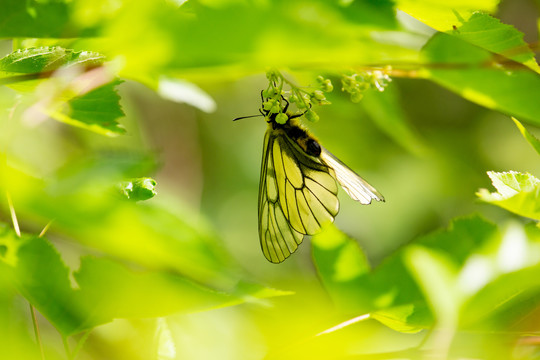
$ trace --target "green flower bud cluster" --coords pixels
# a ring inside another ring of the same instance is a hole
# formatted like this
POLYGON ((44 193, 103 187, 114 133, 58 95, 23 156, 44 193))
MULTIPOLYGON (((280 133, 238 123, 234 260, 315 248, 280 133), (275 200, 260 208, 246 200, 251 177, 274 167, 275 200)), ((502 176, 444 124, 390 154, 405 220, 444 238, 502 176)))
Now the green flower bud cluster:
POLYGON ((342 91, 349 92, 350 96, 352 102, 357 103, 362 100, 364 91, 366 91, 370 86, 369 84, 363 76, 359 74, 355 74, 349 75, 344 74, 341 79, 342 87, 342 91))
POLYGON ((382 92, 391 80, 391 78, 381 70, 377 70, 373 71, 367 71, 362 73, 348 74, 344 74, 341 79, 342 87, 342 91, 350 93, 351 101, 357 103, 361 101, 364 95, 363 95, 366 90, 373 87, 382 92))
POLYGON ((330 79, 326 79, 322 76, 319 75, 317 78, 317 81, 319 85, 321 90, 324 92, 331 92, 333 91, 333 87, 332 83, 330 79))
POLYGON ((278 79, 275 71, 267 72, 267 77, 270 82, 269 87, 262 92, 262 96, 265 100, 262 105, 262 109, 269 114, 276 114, 275 121, 283 125, 288 119, 287 115, 283 111, 282 99, 281 97, 284 92, 281 88, 277 88, 275 84, 278 79))
POLYGON ((263 101, 262 108, 269 118, 272 115, 275 121, 280 124, 288 122, 289 116, 283 111, 287 102, 295 107, 300 111, 304 112, 306 119, 313 122, 318 121, 319 117, 312 107, 314 104, 319 105, 331 104, 326 98, 325 93, 333 91, 333 86, 331 80, 319 75, 316 79, 318 85, 310 88, 301 88, 284 78, 282 74, 276 70, 269 70, 266 75, 269 82, 269 87, 262 92, 263 101), (285 85, 291 88, 289 91, 282 90, 285 85))

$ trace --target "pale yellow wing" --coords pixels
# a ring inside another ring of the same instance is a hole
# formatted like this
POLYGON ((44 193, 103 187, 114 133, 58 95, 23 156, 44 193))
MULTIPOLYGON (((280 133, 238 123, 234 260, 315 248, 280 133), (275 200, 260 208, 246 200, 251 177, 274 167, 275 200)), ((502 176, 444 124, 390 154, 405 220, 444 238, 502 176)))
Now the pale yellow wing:
POLYGON ((363 204, 370 204, 372 200, 384 201, 384 197, 377 190, 361 177, 327 150, 321 146, 322 151, 320 156, 321 160, 334 170, 336 178, 342 187, 352 199, 360 202, 363 204))
POLYGON ((295 142, 286 136, 283 132, 270 129, 265 133, 259 192, 259 233, 262 250, 266 258, 270 261, 276 263, 282 262, 295 251, 305 235, 312 235, 319 232, 322 224, 329 221, 333 221, 339 210, 339 202, 337 196, 337 186, 332 169, 317 158, 306 155, 295 142))

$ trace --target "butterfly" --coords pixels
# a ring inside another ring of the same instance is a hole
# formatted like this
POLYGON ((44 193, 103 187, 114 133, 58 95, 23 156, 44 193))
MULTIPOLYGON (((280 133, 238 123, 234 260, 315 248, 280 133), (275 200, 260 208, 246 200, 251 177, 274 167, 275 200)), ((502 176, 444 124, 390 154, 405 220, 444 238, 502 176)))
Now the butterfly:
POLYGON ((281 263, 297 250, 306 235, 314 235, 321 231, 321 226, 326 222, 333 222, 339 211, 338 182, 352 199, 364 204, 370 204, 373 200, 384 201, 384 197, 378 191, 321 145, 300 123, 298 119, 304 114, 287 114, 289 103, 284 97, 286 104, 282 112, 287 115, 287 120, 283 125, 276 121, 277 114, 261 109, 261 114, 265 116, 268 126, 264 139, 259 189, 258 206, 259 237, 263 254, 271 263, 281 263))

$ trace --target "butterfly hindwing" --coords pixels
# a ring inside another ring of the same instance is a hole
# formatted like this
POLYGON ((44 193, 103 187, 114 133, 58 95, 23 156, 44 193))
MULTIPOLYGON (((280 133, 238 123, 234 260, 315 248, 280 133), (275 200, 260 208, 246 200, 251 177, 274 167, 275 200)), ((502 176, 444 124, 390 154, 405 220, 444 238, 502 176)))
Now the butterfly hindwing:
POLYGON ((270 261, 276 263, 282 262, 295 251, 305 235, 312 235, 318 233, 323 223, 329 221, 333 221, 339 210, 339 202, 337 196, 337 186, 333 169, 319 159, 305 154, 299 146, 282 131, 270 129, 265 133, 259 192, 259 232, 262 250, 266 258, 270 261))
POLYGON ((371 203, 371 200, 384 201, 384 198, 377 190, 361 177, 327 150, 321 146, 322 150, 320 156, 321 160, 334 170, 336 179, 349 196, 354 200, 366 205, 371 203))

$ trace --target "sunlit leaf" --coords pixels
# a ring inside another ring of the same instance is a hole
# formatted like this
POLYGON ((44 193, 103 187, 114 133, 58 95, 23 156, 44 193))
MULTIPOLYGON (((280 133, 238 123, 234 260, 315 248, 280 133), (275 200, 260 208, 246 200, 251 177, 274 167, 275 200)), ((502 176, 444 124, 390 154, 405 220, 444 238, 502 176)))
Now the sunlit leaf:
POLYGON ((98 53, 89 51, 75 51, 71 49, 67 49, 60 47, 42 47, 40 48, 31 48, 15 51, 0 59, 0 71, 7 73, 29 74, 56 70, 63 66, 83 66, 90 67, 102 65, 106 57, 98 53))
POLYGON ((349 238, 338 230, 333 226, 328 226, 325 231, 313 237, 312 241, 313 247, 313 256, 321 279, 335 301, 339 307, 347 311, 351 311, 353 309, 358 312, 362 312, 362 306, 360 305, 364 300, 368 301, 363 284, 362 276, 369 272, 370 267, 365 255, 358 245, 354 240, 349 238))
POLYGON ((454 26, 459 24, 463 19, 467 20, 472 16, 474 12, 482 10, 488 12, 493 12, 497 7, 499 0, 473 0, 469 1, 463 0, 449 2, 442 0, 423 0, 419 1, 413 0, 396 0, 397 7, 412 16, 439 31, 444 31, 451 30, 454 26))
POLYGON ((480 328, 499 328, 503 329, 509 326, 526 329, 529 315, 531 311, 538 306, 538 300, 540 296, 540 286, 533 280, 538 278, 540 270, 540 229, 535 226, 529 226, 525 228, 520 223, 510 223, 497 245, 491 253, 480 254, 472 257, 462 271, 461 278, 462 288, 469 292, 473 289, 473 296, 463 306, 461 320, 464 326, 480 328), (465 286, 465 281, 470 284, 465 286))
POLYGON ((477 194, 483 201, 496 205, 519 215, 531 218, 536 220, 540 220, 540 210, 538 197, 540 192, 540 180, 531 174, 512 171, 499 173, 497 172, 489 171, 488 174, 497 192, 490 193, 487 189, 480 189, 477 194))
POLYGON ((506 61, 504 66, 492 66, 492 54, 482 49, 450 35, 438 33, 425 46, 422 53, 429 62, 439 65, 426 71, 428 78, 469 100, 488 108, 506 113, 534 124, 540 124, 540 104, 537 100, 537 95, 540 91, 540 75, 527 67, 518 63, 506 61))
POLYGON ((540 70, 537 64, 533 53, 528 44, 524 42, 523 37, 525 35, 512 26, 503 23, 499 20, 487 14, 478 12, 472 15, 468 20, 463 22, 462 25, 457 27, 457 30, 452 30, 451 34, 459 38, 484 49, 504 56, 515 61, 525 64, 535 71, 540 70))
POLYGON ((438 231, 417 239, 413 245, 394 254, 384 261, 374 271, 369 271, 363 254, 354 241, 332 228, 313 238, 313 256, 322 281, 340 310, 350 313, 370 313, 375 319, 397 331, 408 332, 416 332, 433 324, 432 311, 439 317, 448 310, 452 310, 451 320, 457 323, 459 306, 451 307, 444 298, 439 298, 439 292, 429 294, 424 291, 433 291, 431 282, 438 280, 436 273, 446 277, 445 282, 439 282, 437 286, 444 286, 440 295, 450 293, 455 296, 454 291, 458 289, 457 279, 458 271, 470 255, 488 244, 496 237, 497 231, 495 226, 479 217, 455 219, 446 231, 438 231), (339 282, 338 269, 346 264, 351 273, 356 275, 339 282), (341 259, 355 259, 354 262, 342 262, 341 259))
POLYGON ((516 119, 512 118, 514 122, 523 136, 536 151, 540 156, 540 140, 535 136, 516 119))
POLYGON ((408 266, 421 288, 431 306, 433 312, 439 322, 439 326, 455 326, 458 321, 459 311, 462 300, 459 291, 456 291, 456 280, 457 276, 456 269, 451 262, 446 259, 444 255, 435 251, 425 248, 417 246, 407 248, 405 260, 408 266))

